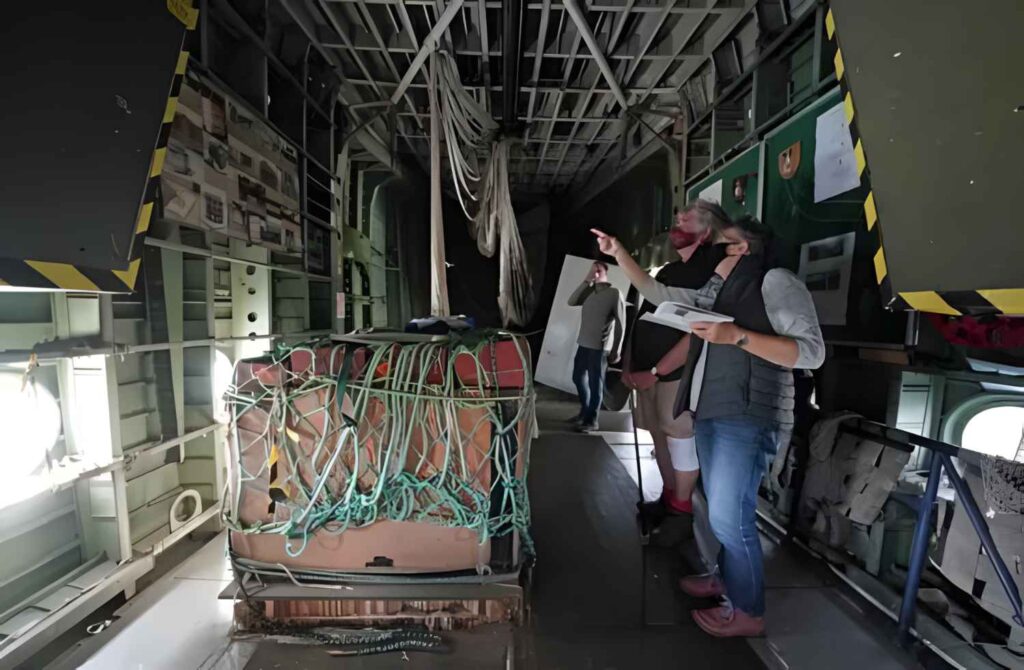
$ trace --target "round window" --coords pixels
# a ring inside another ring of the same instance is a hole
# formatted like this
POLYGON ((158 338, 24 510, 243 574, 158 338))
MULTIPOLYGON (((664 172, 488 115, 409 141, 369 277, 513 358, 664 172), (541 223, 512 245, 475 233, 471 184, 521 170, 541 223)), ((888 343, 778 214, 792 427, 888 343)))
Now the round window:
POLYGON ((997 406, 982 410, 970 418, 964 427, 960 443, 964 449, 1009 460, 1024 460, 1024 443, 1024 406, 997 406))

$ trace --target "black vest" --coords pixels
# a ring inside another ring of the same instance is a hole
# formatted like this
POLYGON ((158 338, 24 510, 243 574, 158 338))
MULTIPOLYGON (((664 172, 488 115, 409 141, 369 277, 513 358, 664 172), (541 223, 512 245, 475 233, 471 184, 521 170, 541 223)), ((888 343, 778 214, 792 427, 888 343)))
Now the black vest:
MULTIPOLYGON (((704 376, 695 415, 696 420, 743 415, 772 423, 784 428, 792 427, 795 391, 792 370, 774 364, 752 355, 738 346, 701 343, 708 351, 704 376)), ((762 294, 762 283, 766 271, 762 256, 746 256, 738 263, 725 282, 716 299, 713 310, 733 317, 737 325, 757 333, 776 334, 768 318, 762 294)), ((688 409, 691 383, 702 346, 691 346, 677 401, 677 415, 688 409)))

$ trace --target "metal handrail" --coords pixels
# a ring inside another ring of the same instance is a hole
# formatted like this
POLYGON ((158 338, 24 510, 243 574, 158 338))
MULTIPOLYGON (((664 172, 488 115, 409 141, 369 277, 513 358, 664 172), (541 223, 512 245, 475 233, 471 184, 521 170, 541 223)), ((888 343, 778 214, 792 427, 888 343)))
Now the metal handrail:
POLYGON ((838 430, 903 451, 912 451, 915 446, 933 451, 925 492, 918 506, 907 576, 899 616, 899 634, 906 641, 916 610, 916 599, 927 554, 931 523, 931 512, 936 500, 939 483, 944 469, 951 483, 995 570, 1014 612, 1013 619, 1019 625, 1024 626, 1024 615, 1021 596, 1009 570, 998 551, 987 523, 966 483, 954 466, 951 458, 959 456, 961 450, 956 446, 872 421, 858 418, 842 423, 838 430))

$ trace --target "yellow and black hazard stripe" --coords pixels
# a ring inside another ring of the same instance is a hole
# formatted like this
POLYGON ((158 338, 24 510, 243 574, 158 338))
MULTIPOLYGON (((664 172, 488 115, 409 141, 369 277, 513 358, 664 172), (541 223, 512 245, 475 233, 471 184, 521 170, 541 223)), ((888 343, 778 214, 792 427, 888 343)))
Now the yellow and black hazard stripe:
POLYGON ((894 293, 889 275, 885 256, 877 206, 873 192, 870 187, 870 176, 863 144, 857 128, 854 103, 845 74, 845 65, 836 33, 834 14, 830 8, 825 17, 827 38, 835 44, 834 66, 837 79, 840 85, 846 119, 848 123, 861 183, 867 193, 864 205, 865 219, 868 232, 873 236, 874 248, 873 261, 876 278, 884 305, 897 308, 899 300, 894 293))
POLYGON ((918 291, 895 294, 889 276, 879 218, 879 208, 871 189, 866 155, 862 140, 857 129, 855 107, 845 74, 846 70, 841 48, 838 40, 834 16, 830 8, 825 17, 827 38, 835 44, 834 68, 840 86, 862 185, 867 191, 864 207, 867 229, 874 234, 877 242, 874 258, 875 275, 882 295, 883 303, 895 309, 910 309, 953 316, 968 315, 976 316, 997 314, 1012 315, 1024 315, 1024 289, 1003 289, 960 291, 918 291))
POLYGON ((167 9, 183 23, 185 29, 171 82, 168 98, 154 150, 149 165, 149 171, 134 229, 134 236, 129 250, 126 268, 122 270, 112 270, 51 261, 0 258, 0 285, 81 291, 122 292, 133 291, 140 267, 145 238, 150 226, 167 149, 167 144, 188 62, 188 53, 185 49, 188 32, 195 29, 199 10, 192 7, 192 0, 167 0, 167 9))

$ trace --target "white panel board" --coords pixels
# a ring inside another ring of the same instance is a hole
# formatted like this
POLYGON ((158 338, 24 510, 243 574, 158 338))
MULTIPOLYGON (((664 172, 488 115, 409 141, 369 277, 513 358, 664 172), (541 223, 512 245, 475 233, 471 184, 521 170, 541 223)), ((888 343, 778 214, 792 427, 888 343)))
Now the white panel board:
MULTIPOLYGON (((576 395, 576 390, 572 380, 572 370, 576 347, 576 341, 580 322, 581 308, 568 306, 568 298, 586 277, 594 260, 571 255, 567 255, 564 261, 546 329, 535 376, 536 381, 552 387, 576 395)), ((617 266, 609 265, 608 281, 619 290, 625 299, 630 285, 624 274, 617 266)))

